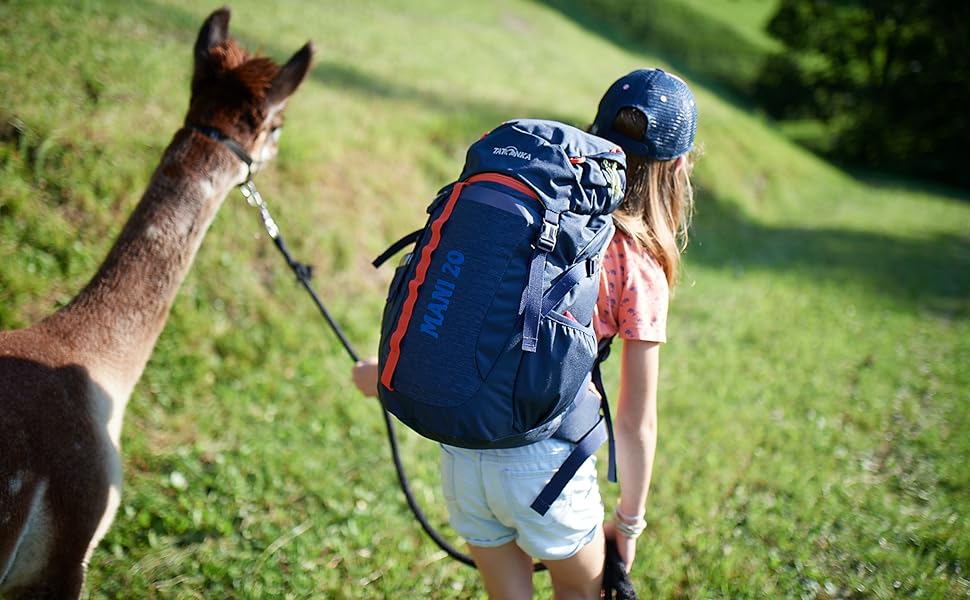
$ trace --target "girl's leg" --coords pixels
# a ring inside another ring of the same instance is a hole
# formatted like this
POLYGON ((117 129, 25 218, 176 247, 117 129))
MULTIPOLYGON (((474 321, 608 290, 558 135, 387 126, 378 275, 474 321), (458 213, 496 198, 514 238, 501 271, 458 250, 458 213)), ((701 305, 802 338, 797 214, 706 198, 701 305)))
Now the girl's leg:
POLYGON ((533 591, 532 576, 533 572, 532 559, 512 541, 497 547, 481 547, 469 545, 470 553, 481 575, 490 600, 531 600, 533 591))
POLYGON ((551 561, 543 561, 550 573, 554 592, 556 600, 595 600, 600 598, 602 586, 603 573, 605 558, 605 540, 602 527, 599 527, 593 539, 574 555, 567 559, 551 561))

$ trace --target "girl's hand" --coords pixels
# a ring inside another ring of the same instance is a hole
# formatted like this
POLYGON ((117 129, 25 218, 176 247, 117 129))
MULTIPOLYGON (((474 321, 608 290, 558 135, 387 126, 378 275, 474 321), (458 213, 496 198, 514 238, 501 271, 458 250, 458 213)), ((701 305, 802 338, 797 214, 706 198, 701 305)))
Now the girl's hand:
POLYGON ((628 574, 632 567, 636 554, 636 546, 637 538, 629 538, 617 532, 614 522, 610 521, 604 524, 604 534, 609 539, 615 539, 618 553, 625 563, 626 571, 628 574))
POLYGON ((372 357, 364 360, 359 361, 354 365, 352 373, 354 384, 362 394, 373 397, 377 397, 378 369, 378 362, 376 357, 372 357))

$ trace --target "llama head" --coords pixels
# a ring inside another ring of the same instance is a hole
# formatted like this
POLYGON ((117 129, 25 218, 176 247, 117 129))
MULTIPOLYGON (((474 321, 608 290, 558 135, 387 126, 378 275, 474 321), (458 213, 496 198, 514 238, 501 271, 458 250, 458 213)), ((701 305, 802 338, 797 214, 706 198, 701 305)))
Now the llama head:
POLYGON ((211 127, 238 143, 253 159, 252 172, 276 155, 278 148, 277 143, 286 102, 304 79, 309 69, 313 53, 312 43, 308 42, 281 67, 268 58, 248 54, 228 33, 230 10, 223 8, 212 13, 201 27, 194 49, 194 70, 191 87, 191 96, 186 121, 188 125, 211 127))

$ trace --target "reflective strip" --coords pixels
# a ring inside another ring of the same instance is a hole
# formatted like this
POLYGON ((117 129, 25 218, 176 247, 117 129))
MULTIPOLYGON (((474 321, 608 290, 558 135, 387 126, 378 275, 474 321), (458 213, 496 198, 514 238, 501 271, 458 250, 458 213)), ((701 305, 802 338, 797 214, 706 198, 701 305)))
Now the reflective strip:
POLYGON ((465 182, 460 182, 455 185, 445 206, 438 218, 431 225, 431 236, 429 242, 422 250, 420 259, 416 267, 414 278, 408 283, 408 293, 397 324, 391 336, 388 355, 381 376, 381 383, 389 390, 393 390, 392 383, 393 374, 400 358, 400 350, 401 342, 410 322, 417 299, 419 287, 424 283, 431 260, 432 254, 439 244, 441 237, 441 229, 450 216, 465 182))
POLYGON ((537 193, 530 187, 516 178, 498 173, 487 172, 474 175, 468 178, 464 183, 489 182, 497 183, 514 189, 519 192, 537 200, 539 200, 537 193))

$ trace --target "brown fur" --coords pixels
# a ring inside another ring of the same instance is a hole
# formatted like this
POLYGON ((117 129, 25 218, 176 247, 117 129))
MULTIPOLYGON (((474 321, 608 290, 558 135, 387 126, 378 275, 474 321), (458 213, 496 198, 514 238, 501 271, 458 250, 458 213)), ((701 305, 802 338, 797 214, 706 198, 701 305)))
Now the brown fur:
MULTIPOLYGON (((0 594, 10 598, 77 598, 82 588, 86 561, 111 522, 120 500, 120 428, 125 405, 150 356, 180 286, 208 228, 227 193, 244 179, 246 171, 240 160, 226 148, 190 128, 179 130, 166 150, 142 198, 95 276, 67 306, 31 327, 17 331, 0 332, 0 594)), ((186 124, 218 128, 262 162, 273 157, 276 149, 270 131, 280 125, 285 101, 306 76, 313 50, 309 43, 280 68, 269 59, 248 56, 228 35, 229 10, 214 12, 203 24, 195 48, 195 67, 186 124)))

